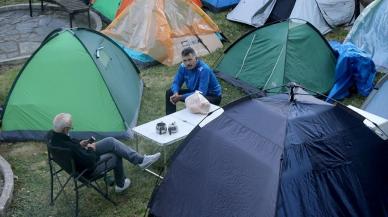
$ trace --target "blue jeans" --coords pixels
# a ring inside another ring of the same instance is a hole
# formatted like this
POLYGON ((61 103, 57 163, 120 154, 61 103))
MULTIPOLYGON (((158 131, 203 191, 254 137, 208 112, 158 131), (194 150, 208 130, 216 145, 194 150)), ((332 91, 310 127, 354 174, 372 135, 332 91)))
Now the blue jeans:
MULTIPOLYGON (((116 185, 122 187, 124 184, 125 176, 123 168, 122 158, 126 159, 131 163, 135 165, 142 163, 144 157, 138 153, 130 147, 116 139, 112 137, 108 137, 96 142, 96 153, 103 159, 109 156, 113 156, 107 163, 109 167, 114 167, 114 173, 116 185)), ((96 168, 95 172, 97 172, 104 169, 102 164, 96 168)))

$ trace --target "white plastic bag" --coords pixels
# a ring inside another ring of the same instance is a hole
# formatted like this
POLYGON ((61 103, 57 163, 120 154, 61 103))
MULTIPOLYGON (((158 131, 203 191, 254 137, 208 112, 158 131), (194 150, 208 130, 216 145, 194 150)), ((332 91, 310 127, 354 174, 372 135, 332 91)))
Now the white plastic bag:
POLYGON ((197 91, 192 94, 185 99, 185 105, 187 109, 189 109, 190 112, 196 114, 208 114, 210 109, 210 104, 208 100, 198 91, 197 91))

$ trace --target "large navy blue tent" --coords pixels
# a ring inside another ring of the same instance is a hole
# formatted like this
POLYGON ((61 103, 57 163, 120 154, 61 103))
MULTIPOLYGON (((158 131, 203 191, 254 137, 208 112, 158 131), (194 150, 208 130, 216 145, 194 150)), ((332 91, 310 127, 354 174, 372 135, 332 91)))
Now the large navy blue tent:
POLYGON ((381 78, 379 82, 377 83, 372 91, 364 103, 362 107, 362 109, 371 113, 382 117, 386 119, 388 119, 388 75, 385 75, 385 76, 381 78))
POLYGON ((197 126, 180 146, 174 155, 167 174, 159 186, 155 188, 149 204, 150 216, 163 217, 275 217, 342 217, 347 216, 358 217, 378 217, 388 216, 388 211, 382 199, 386 196, 387 170, 386 155, 387 157, 388 142, 381 139, 364 125, 361 117, 344 106, 329 104, 308 95, 296 95, 294 100, 290 101, 287 93, 259 98, 247 97, 226 106, 222 114, 202 128, 197 126))
POLYGON ((228 9, 233 7, 238 4, 240 0, 202 0, 202 3, 205 7, 214 12, 216 12, 228 9))

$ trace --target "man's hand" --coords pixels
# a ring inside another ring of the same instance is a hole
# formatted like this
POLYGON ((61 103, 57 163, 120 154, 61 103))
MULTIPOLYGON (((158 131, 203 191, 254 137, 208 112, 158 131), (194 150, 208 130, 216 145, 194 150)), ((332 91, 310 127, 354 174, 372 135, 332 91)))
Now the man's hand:
POLYGON ((173 94, 170 98, 170 102, 175 105, 181 98, 182 96, 177 93, 173 94))
POLYGON ((80 144, 82 147, 86 147, 88 144, 88 140, 82 140, 81 139, 80 144))
POLYGON ((87 144, 86 148, 89 149, 90 148, 95 151, 96 149, 96 143, 90 143, 92 144, 87 144))

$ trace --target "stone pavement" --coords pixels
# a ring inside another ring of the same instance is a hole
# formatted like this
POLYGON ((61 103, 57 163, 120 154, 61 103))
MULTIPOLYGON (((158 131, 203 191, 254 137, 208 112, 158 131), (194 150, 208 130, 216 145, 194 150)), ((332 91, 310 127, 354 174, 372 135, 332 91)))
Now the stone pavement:
MULTIPOLYGON (((25 60, 37 49, 48 34, 55 29, 65 27, 69 27, 69 15, 58 7, 54 5, 46 5, 44 12, 40 10, 40 4, 33 5, 33 17, 30 17, 28 4, 21 4, 19 5, 0 7, 0 65, 5 64, 10 64, 16 62, 25 60)), ((74 16, 73 23, 73 27, 88 27, 87 13, 79 13, 74 16)), ((91 28, 98 30, 101 30, 101 20, 99 16, 91 11, 91 28)))
POLYGON ((14 175, 10 165, 0 154, 0 176, 2 176, 3 181, 2 185, 2 189, 0 189, 0 216, 5 216, 6 212, 7 209, 11 202, 13 193, 14 185, 14 175))

